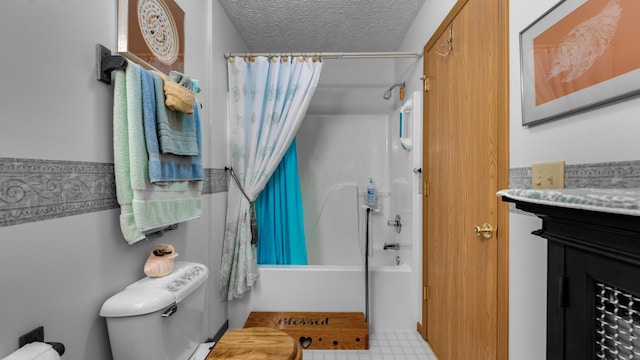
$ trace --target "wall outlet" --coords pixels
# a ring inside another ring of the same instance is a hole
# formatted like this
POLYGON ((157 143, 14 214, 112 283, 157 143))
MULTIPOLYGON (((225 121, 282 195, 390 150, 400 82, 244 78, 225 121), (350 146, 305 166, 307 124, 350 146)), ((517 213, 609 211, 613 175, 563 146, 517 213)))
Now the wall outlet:
POLYGON ((564 169, 565 165, 564 161, 553 161, 555 162, 535 163, 532 166, 532 189, 564 189, 564 169))
POLYGON ((19 347, 23 347, 25 345, 29 343, 36 342, 44 342, 44 331, 43 326, 41 326, 19 337, 19 347))

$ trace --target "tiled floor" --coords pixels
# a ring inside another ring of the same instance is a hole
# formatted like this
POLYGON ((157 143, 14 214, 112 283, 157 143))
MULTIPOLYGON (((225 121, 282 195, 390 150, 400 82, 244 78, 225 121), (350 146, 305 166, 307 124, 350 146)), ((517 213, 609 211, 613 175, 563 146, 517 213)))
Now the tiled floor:
POLYGON ((406 330, 382 330, 369 333, 369 350, 303 350, 303 360, 437 360, 429 346, 419 335, 416 331, 406 330))

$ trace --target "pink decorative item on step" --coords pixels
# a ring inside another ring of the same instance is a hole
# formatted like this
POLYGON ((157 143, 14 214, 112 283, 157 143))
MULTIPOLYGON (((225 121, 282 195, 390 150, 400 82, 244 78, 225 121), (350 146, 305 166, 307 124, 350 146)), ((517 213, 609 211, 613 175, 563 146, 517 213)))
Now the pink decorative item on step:
POLYGON ((144 267, 144 273, 149 277, 157 278, 166 276, 172 273, 174 268, 174 260, 179 254, 175 252, 174 246, 167 244, 158 244, 153 247, 144 267))

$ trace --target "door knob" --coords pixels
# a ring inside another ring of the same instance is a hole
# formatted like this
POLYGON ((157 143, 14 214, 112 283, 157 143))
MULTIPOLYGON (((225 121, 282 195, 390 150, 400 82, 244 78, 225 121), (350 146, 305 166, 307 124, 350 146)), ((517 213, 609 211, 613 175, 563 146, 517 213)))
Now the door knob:
POLYGON ((477 237, 483 236, 485 239, 489 239, 492 237, 494 229, 493 228, 490 224, 486 223, 481 226, 476 225, 475 227, 474 225, 474 232, 477 237))

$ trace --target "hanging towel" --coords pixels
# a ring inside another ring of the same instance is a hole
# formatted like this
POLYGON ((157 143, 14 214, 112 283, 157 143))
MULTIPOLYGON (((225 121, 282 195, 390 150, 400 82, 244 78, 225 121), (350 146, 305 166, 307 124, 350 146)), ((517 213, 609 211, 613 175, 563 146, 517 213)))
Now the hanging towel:
POLYGON ((195 97, 192 91, 181 85, 177 83, 170 81, 164 81, 164 90, 166 98, 165 104, 168 108, 172 110, 181 112, 189 115, 193 114, 193 106, 195 103, 195 97))
POLYGON ((172 110, 182 112, 189 115, 193 114, 193 107, 195 104, 195 96, 192 82, 189 76, 175 71, 171 71, 168 78, 164 83, 165 98, 165 105, 172 110))
POLYGON ((170 225, 200 217, 202 212, 202 194, 203 181, 187 181, 173 182, 169 185, 163 186, 151 184, 148 175, 148 157, 144 134, 142 88, 142 80, 140 68, 137 64, 129 62, 126 72, 117 69, 114 93, 114 163, 116 178, 116 191, 121 210, 120 222, 123 235, 128 243, 132 244, 145 238, 144 233, 166 227, 170 225))
MULTIPOLYGON (((175 111, 167 106, 163 107, 157 107, 158 111, 157 118, 157 129, 161 153, 168 153, 178 155, 198 155, 197 141, 195 131, 194 118, 180 111, 175 111)), ((184 102, 184 99, 180 100, 176 97, 187 97, 191 96, 194 100, 185 102, 182 109, 187 108, 192 114, 195 103, 195 97, 192 90, 168 78, 163 73, 153 72, 163 79, 162 88, 163 93, 162 102, 166 105, 184 102)), ((183 74, 176 75, 172 72, 172 79, 182 79, 183 74)), ((187 84, 192 88, 198 87, 190 79, 187 84)), ((159 97, 156 102, 160 103, 159 97)))
MULTIPOLYGON (((113 116, 114 138, 114 167, 116 187, 116 196, 121 209, 120 220, 120 226, 126 241, 130 244, 145 239, 145 235, 137 229, 134 218, 132 203, 133 197, 133 190, 131 186, 131 181, 129 151, 127 116, 128 114, 126 74, 124 70, 116 70, 114 77, 114 112, 113 116)), ((130 71, 133 64, 129 62, 128 66, 130 71)))
POLYGON ((195 125, 193 116, 188 115, 178 111, 174 111, 165 106, 157 106, 157 134, 159 141, 161 153, 168 153, 176 155, 198 155, 198 150, 195 125))
POLYGON ((169 74, 168 79, 173 82, 177 83, 182 86, 194 92, 195 92, 194 88, 194 84, 193 84, 191 79, 189 76, 179 72, 175 71, 171 71, 169 74))
POLYGON ((164 97, 162 87, 163 81, 160 76, 141 68, 142 82, 143 112, 145 141, 149 158, 149 178, 151 183, 162 185, 166 185, 170 182, 179 181, 183 181, 204 180, 204 172, 201 159, 201 134, 199 112, 197 104, 194 106, 193 113, 194 111, 193 119, 195 127, 196 141, 198 148, 198 155, 190 156, 182 156, 170 154, 164 154, 160 151, 157 133, 156 120, 158 111, 164 111, 164 109, 157 109, 157 107, 164 108, 164 97))

